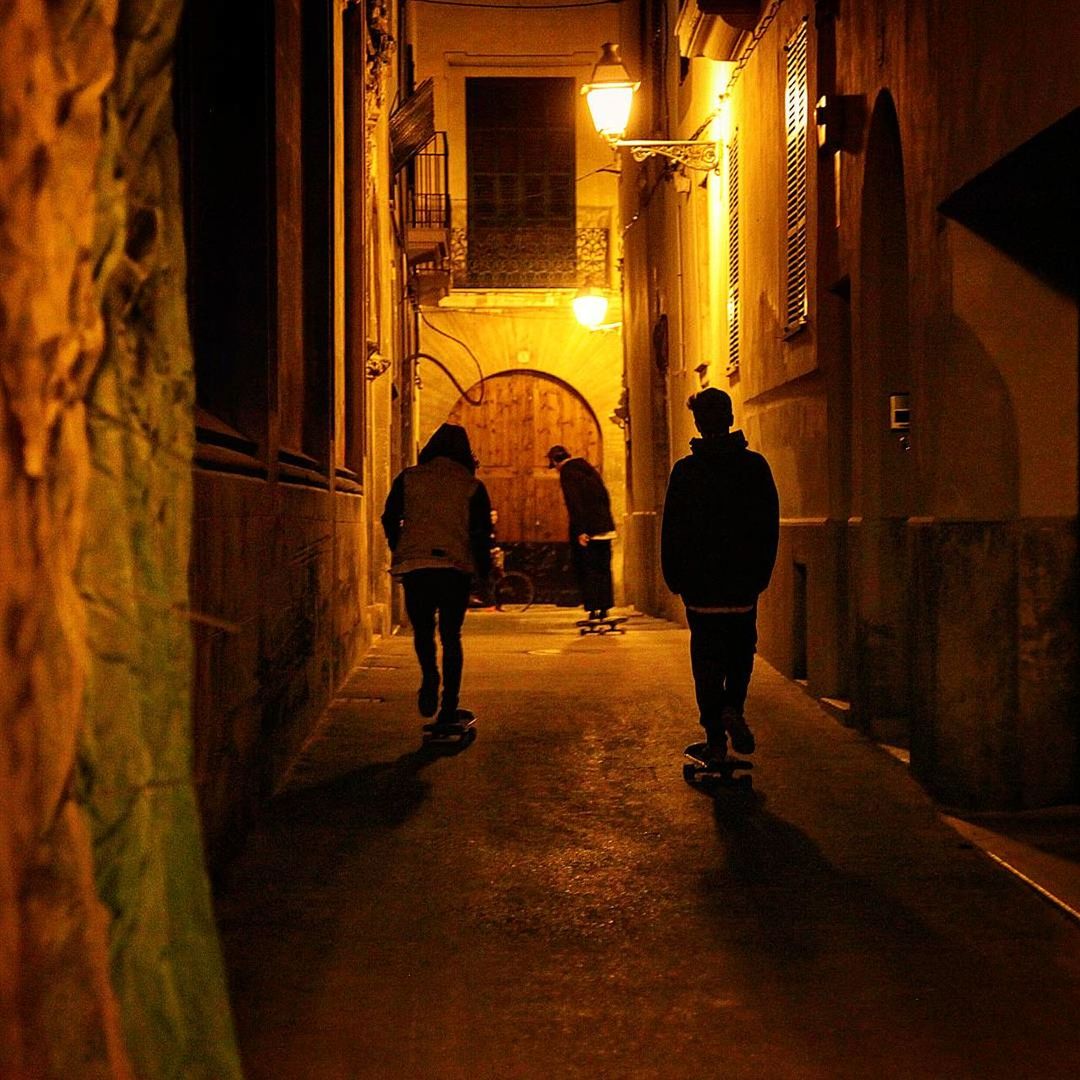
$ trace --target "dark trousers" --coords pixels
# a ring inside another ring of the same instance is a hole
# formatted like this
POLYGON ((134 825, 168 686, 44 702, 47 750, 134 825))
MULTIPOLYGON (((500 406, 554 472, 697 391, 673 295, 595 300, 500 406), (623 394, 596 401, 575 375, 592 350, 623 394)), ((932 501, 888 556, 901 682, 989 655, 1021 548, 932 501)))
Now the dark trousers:
POLYGON ((700 721, 709 736, 718 735, 723 729, 721 714, 726 705, 742 715, 752 671, 757 638, 755 609, 745 613, 702 613, 687 609, 686 613, 690 632, 690 654, 700 721))
POLYGON ((575 537, 571 537, 572 561, 582 599, 583 608, 587 611, 606 611, 613 606, 613 590, 611 569, 612 545, 611 540, 591 540, 583 547, 575 537))
POLYGON ((424 678, 439 677, 435 640, 436 616, 442 649, 442 712, 450 713, 458 708, 463 666, 461 631, 468 603, 471 579, 469 574, 453 569, 420 569, 404 574, 402 578, 406 609, 413 628, 414 647, 424 678))

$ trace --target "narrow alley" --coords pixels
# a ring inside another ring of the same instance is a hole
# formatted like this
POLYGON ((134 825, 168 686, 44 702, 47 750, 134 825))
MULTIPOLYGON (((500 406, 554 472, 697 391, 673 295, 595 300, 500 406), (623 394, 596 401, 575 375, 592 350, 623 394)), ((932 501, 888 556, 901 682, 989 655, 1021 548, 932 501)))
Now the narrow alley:
POLYGON ((1080 177, 1080 3, 1053 0, 0 0, 0 1080, 440 1080, 457 1077, 1049 1080, 1080 1075, 1080 277, 1075 232, 1080 177), (684 747, 703 738, 713 769, 727 748, 753 758, 752 790, 700 791, 683 779, 684 747), (477 740, 456 752, 421 746, 422 716, 448 732, 464 707, 478 713, 477 740), (601 628, 612 611, 628 613, 626 634, 578 635, 576 619, 601 628), (465 618, 465 695, 459 698, 459 619, 465 618), (1064 900, 1057 908, 1004 865, 1064 900))
POLYGON ((713 799, 683 782, 681 749, 697 736, 685 631, 659 619, 635 617, 626 636, 578 637, 567 610, 544 606, 519 615, 476 611, 466 619, 466 703, 478 714, 478 738, 460 753, 422 749, 414 710, 415 664, 407 634, 384 639, 352 674, 232 871, 219 910, 242 1057, 250 1078, 651 1077, 893 1077, 1066 1078, 1080 1071, 1080 929, 951 831, 899 761, 831 717, 794 685, 759 661, 748 709, 759 738, 752 794, 723 789, 713 799))

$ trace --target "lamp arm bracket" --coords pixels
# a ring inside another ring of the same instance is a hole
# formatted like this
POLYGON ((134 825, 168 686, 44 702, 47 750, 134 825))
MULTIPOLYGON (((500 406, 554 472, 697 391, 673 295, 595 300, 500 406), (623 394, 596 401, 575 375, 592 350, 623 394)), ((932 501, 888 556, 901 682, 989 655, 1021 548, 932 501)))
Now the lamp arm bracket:
POLYGON ((634 160, 640 162, 658 154, 669 158, 689 168, 706 172, 719 170, 721 158, 719 142, 710 140, 617 140, 614 145, 629 150, 634 160))

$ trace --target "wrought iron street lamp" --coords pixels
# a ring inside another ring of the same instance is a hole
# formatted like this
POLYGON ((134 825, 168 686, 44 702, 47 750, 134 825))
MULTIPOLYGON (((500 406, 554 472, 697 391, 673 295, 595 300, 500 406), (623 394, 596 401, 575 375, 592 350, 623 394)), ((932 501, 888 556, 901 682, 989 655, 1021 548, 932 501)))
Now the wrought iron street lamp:
POLYGON ((635 161, 643 161, 654 155, 664 156, 692 169, 703 171, 717 171, 721 160, 719 143, 715 140, 627 140, 623 138, 628 125, 634 92, 639 88, 640 82, 633 80, 622 62, 617 44, 608 42, 603 44, 600 58, 594 67, 590 82, 582 86, 581 93, 585 95, 596 129, 613 147, 628 149, 635 161))

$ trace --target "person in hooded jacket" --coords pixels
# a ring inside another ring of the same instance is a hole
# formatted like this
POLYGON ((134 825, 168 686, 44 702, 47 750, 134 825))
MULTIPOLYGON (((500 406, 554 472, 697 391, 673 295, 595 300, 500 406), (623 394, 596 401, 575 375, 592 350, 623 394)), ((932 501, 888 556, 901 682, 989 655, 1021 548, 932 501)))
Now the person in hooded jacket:
POLYGON ((776 556, 779 533, 779 500, 769 465, 763 456, 750 450, 741 431, 730 431, 734 419, 730 395, 710 387, 690 397, 688 404, 701 437, 691 440, 692 453, 676 462, 670 476, 662 518, 661 543, 662 572, 668 588, 683 599, 690 633, 691 663, 700 718, 712 754, 722 758, 726 752, 728 734, 734 751, 747 755, 755 750, 755 740, 743 713, 751 676, 756 643, 757 598, 768 586, 776 556))
POLYGON ((418 694, 418 707, 422 717, 436 716, 436 723, 452 723, 457 718, 464 657, 460 638, 474 575, 485 579, 491 568, 491 504, 485 485, 475 477, 477 465, 464 427, 448 423, 441 425, 420 452, 417 465, 403 470, 394 480, 380 519, 392 554, 390 573, 401 580, 422 679, 418 694), (436 619, 442 648, 441 705, 439 699, 440 677, 435 641, 436 619))
POLYGON ((614 602, 611 566, 615 525, 611 510, 609 494, 598 470, 583 458, 574 456, 562 445, 554 445, 547 451, 548 467, 557 469, 568 517, 571 558, 585 610, 592 620, 606 619, 614 602))

